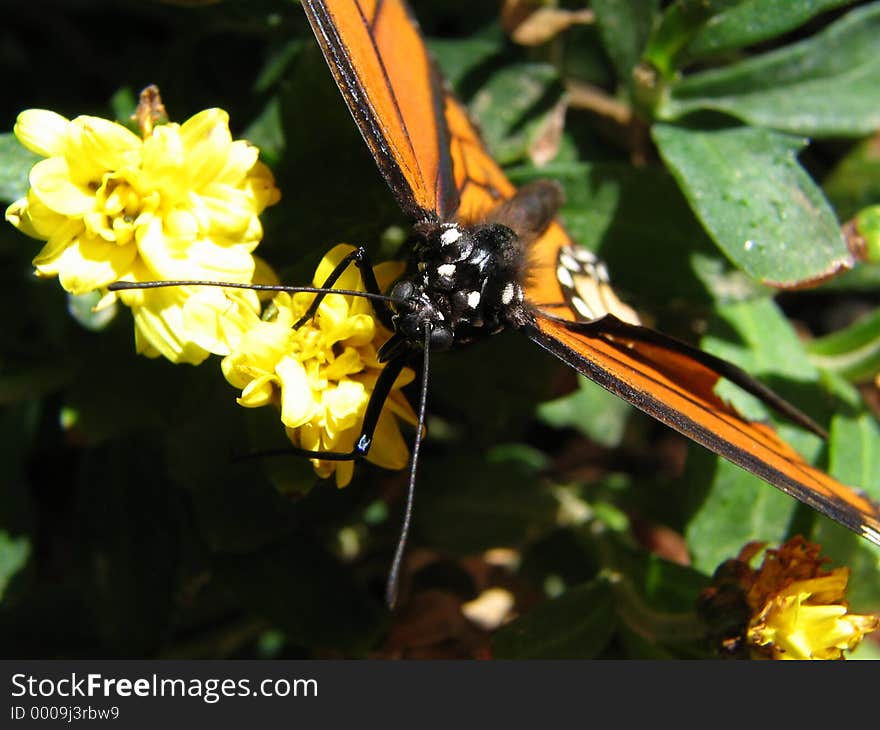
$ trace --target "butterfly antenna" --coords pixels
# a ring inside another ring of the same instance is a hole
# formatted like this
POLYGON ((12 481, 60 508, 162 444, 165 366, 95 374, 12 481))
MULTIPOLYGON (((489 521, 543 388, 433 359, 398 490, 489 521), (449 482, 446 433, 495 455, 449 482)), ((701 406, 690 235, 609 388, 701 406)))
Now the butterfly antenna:
POLYGON ((417 468, 419 453, 424 431, 428 385, 430 337, 432 329, 430 323, 426 323, 423 353, 423 362, 417 428, 413 446, 404 516, 397 545, 391 567, 386 588, 386 603, 389 609, 393 609, 397 600, 401 569, 412 518, 417 468))
POLYGON ((152 289, 176 286, 198 286, 243 289, 262 291, 296 293, 337 294, 347 296, 354 296, 377 301, 398 303, 402 302, 397 298, 377 293, 359 290, 341 289, 322 287, 296 286, 258 284, 196 280, 171 280, 167 281, 130 282, 120 281, 112 283, 107 287, 111 291, 119 291, 139 289, 152 289))

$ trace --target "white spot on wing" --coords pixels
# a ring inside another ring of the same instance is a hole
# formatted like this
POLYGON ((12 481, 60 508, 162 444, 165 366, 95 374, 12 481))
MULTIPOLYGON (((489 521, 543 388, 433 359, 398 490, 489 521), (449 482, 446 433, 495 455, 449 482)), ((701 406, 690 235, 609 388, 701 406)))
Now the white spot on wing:
POLYGON ((556 275, 559 282, 564 286, 570 289, 574 289, 574 282, 571 271, 563 265, 560 265, 557 269, 556 275))
POLYGON ((867 539, 876 544, 880 546, 880 533, 873 528, 865 524, 864 523, 861 527, 863 534, 867 539))
POLYGON ((481 298, 480 292, 476 291, 471 291, 467 297, 467 303, 470 308, 475 309, 479 305, 481 298))
POLYGON ((437 267, 437 271, 440 276, 451 278, 455 275, 456 269, 455 264, 444 264, 437 267))
POLYGON ((583 268, 578 262, 578 261, 563 250, 560 253, 558 258, 561 265, 566 269, 570 271, 577 272, 583 268))
POLYGON ((594 319, 593 313, 584 301, 579 297, 575 296, 571 298, 571 306, 583 317, 590 319, 594 319))
POLYGON ((589 264, 596 262, 598 260, 595 254, 587 249, 577 246, 567 246, 565 250, 569 253, 576 259, 582 263, 589 264))

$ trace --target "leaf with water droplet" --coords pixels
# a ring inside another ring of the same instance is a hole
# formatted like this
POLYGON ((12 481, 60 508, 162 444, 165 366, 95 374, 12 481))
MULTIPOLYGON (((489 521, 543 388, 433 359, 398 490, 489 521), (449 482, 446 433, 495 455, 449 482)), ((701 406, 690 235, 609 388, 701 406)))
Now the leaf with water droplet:
POLYGON ((798 163, 797 154, 804 146, 804 139, 764 129, 739 127, 705 131, 661 124, 654 127, 653 135, 663 157, 703 226, 730 260, 760 282, 780 288, 793 288, 827 279, 851 267, 853 262, 836 218, 821 190, 798 163))

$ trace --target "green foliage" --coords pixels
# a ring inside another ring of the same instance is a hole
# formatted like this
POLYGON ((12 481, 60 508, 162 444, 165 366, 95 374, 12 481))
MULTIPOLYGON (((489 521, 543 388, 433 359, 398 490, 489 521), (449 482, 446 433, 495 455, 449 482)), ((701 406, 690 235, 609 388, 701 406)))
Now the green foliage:
POLYGON ((834 213, 818 187, 796 161, 795 156, 805 141, 765 129, 751 127, 704 131, 691 130, 661 124, 654 127, 654 138, 665 161, 675 176, 698 217, 727 256, 744 271, 759 281, 783 287, 830 276, 849 264, 850 257, 834 213))
MULTIPOLYGON (((880 126, 880 90, 875 82, 880 65, 876 50, 877 33, 880 28, 880 5, 875 3, 849 13, 819 33, 795 43, 734 62, 724 67, 694 73, 672 83, 668 97, 659 105, 658 113, 664 119, 677 119, 695 110, 710 109, 722 111, 752 125, 769 127, 792 133, 816 136, 854 136, 872 133, 880 126)), ((788 8, 796 8, 800 3, 789 3, 788 8)))
MULTIPOLYGON (((715 568, 753 539, 777 543, 798 532, 822 543, 824 553, 851 570, 852 607, 864 612, 880 610, 880 550, 735 466, 676 436, 512 333, 432 360, 428 433, 420 461, 412 540, 398 613, 383 609, 382 592, 399 530, 405 476, 362 464, 346 490, 317 479, 308 462, 292 457, 253 458, 287 443, 274 411, 240 409, 214 357, 196 369, 135 356, 130 315, 124 307, 95 316, 89 299, 69 300, 55 281, 37 281, 30 263, 42 244, 0 227, 4 324, 0 332, 0 460, 0 637, 7 657, 184 657, 493 656, 507 658, 685 658, 710 656, 694 606, 715 568), (503 626, 463 631, 460 606, 491 586, 504 586, 517 601, 503 626)), ((619 293, 654 326, 742 366, 830 431, 828 442, 780 421, 753 398, 724 382, 719 393, 750 417, 769 421, 809 461, 880 499, 880 436, 875 379, 880 371, 880 266, 859 261, 840 226, 854 217, 867 228, 880 197, 877 130, 880 126, 880 2, 751 0, 595 0, 596 27, 574 27, 540 48, 521 49, 505 38, 497 19, 497 1, 413 3, 440 66, 482 127, 488 145, 515 183, 554 177, 567 191, 561 218, 576 241, 605 258, 619 293), (592 84, 633 117, 606 117, 606 106, 569 107, 555 157, 541 168, 533 162, 536 145, 546 143, 573 80, 592 84)), ((297 2, 229 0, 203 5, 77 0, 52 7, 58 42, 30 43, 44 11, 20 1, 3 29, 10 77, 29 80, 9 87, 0 107, 0 199, 7 204, 25 195, 32 156, 10 134, 18 111, 34 107, 127 120, 141 86, 156 82, 173 121, 215 105, 229 111, 234 134, 258 145, 284 197, 263 215, 265 235, 258 252, 291 284, 308 282, 322 253, 339 241, 365 245, 380 258, 392 257, 408 225, 387 189, 331 78, 297 2), (114 48, 91 18, 97 11, 118 30, 114 48)))

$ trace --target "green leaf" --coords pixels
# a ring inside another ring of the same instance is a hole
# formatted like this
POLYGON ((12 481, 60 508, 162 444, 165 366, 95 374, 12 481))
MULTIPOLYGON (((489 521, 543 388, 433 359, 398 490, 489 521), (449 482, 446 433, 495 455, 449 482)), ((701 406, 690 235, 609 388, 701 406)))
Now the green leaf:
POLYGON ((278 97, 272 97, 243 133, 243 137, 259 148, 262 161, 271 167, 278 163, 284 153, 285 145, 285 139, 281 116, 281 104, 278 97))
POLYGON ((858 144, 843 158, 823 181, 823 188, 841 220, 847 220, 867 206, 880 203, 880 139, 876 135, 858 144))
POLYGON ((458 426, 456 437, 467 441, 470 446, 488 448, 501 442, 521 439, 524 431, 532 421, 536 404, 549 399, 552 387, 551 376, 558 363, 518 333, 510 332, 493 337, 478 347, 460 349, 451 357, 438 357, 431 360, 431 390, 428 401, 432 410, 456 421, 458 426))
POLYGON ((73 378, 75 370, 70 363, 62 363, 58 365, 33 366, 25 372, 0 376, 0 404, 6 405, 49 394, 57 390, 73 378))
POLYGON ((468 76, 478 74, 486 68, 493 65, 493 61, 497 59, 505 40, 497 27, 494 32, 491 31, 463 39, 444 39, 434 38, 428 39, 428 46, 441 68, 446 79, 458 90, 463 84, 466 88, 468 76))
POLYGON ((129 86, 122 86, 110 97, 109 104, 112 118, 130 129, 134 132, 140 134, 136 120, 132 118, 136 111, 139 100, 133 89, 129 86))
POLYGON ((864 382, 874 377, 880 370, 880 309, 863 317, 844 329, 811 341, 806 345, 810 360, 818 367, 831 371, 853 382, 864 382))
POLYGON ((487 462, 483 452, 468 453, 460 446, 454 458, 421 470, 417 509, 414 517, 417 534, 431 545, 459 554, 475 553, 494 547, 520 544, 537 531, 549 529, 555 525, 558 502, 540 482, 535 473, 522 461, 487 462))
POLYGON ((809 538, 822 546, 822 555, 831 559, 831 566, 846 566, 850 571, 850 579, 847 587, 846 598, 854 613, 876 612, 880 602, 880 547, 868 541, 861 536, 829 519, 817 520, 809 538))
POLYGON ((689 58, 698 58, 716 54, 754 44, 770 39, 796 29, 817 15, 835 8, 853 4, 854 0, 799 0, 795 2, 788 0, 741 0, 710 18, 687 47, 685 55, 689 58))
MULTIPOLYGON (((876 501, 880 501, 880 427, 872 413, 864 412, 840 413, 833 418, 830 433, 830 473, 844 483, 862 489, 876 501)), ((823 553, 832 559, 834 565, 844 565, 851 569, 847 595, 854 611, 875 611, 880 602, 880 547, 827 518, 818 521, 810 537, 823 546, 823 553)))
POLYGON ((798 505, 797 501, 757 477, 695 445, 690 445, 684 481, 691 493, 705 495, 689 523, 685 534, 691 550, 694 567, 710 574, 725 560, 736 556, 747 542, 757 540, 777 543, 786 540, 789 525, 798 505))
POLYGON ((301 38, 286 39, 285 41, 267 53, 267 59, 258 77, 254 80, 253 87, 254 91, 258 93, 266 92, 282 81, 284 75, 305 44, 305 40, 301 38))
POLYGON ((109 306, 99 309, 95 309, 103 295, 100 289, 80 295, 67 294, 68 311, 75 321, 87 330, 98 332, 104 329, 111 323, 118 313, 119 305, 115 301, 109 306))
POLYGON ((606 580, 600 579, 571 589, 558 598, 543 604, 528 614, 499 629, 492 640, 493 657, 499 659, 588 659, 597 656, 609 642, 616 628, 611 587, 606 580))
MULTIPOLYGON (((746 543, 753 540, 780 542, 786 538, 798 508, 798 502, 754 475, 695 446, 691 446, 684 479, 692 498, 694 513, 686 532, 696 567, 710 573, 725 559, 735 556, 746 543)), ((761 375, 763 381, 788 400, 821 422, 828 402, 818 386, 819 374, 806 358, 803 346, 790 324, 771 299, 736 303, 718 309, 718 320, 710 322, 709 333, 701 342, 703 349, 738 365, 754 375, 761 375)), ((768 407, 724 380, 716 390, 746 417, 756 420, 767 420, 768 407)), ((778 428, 779 434, 811 463, 822 450, 822 442, 817 436, 782 423, 778 428)))
POLYGON ((753 375, 776 375, 792 380, 806 382, 817 382, 819 378, 818 370, 808 361, 804 345, 791 324, 774 301, 766 298, 728 304, 717 308, 716 319, 710 322, 707 332, 701 343, 704 350, 736 363, 753 375))
POLYGON ((872 263, 880 263, 880 205, 873 205, 860 211, 855 219, 855 227, 857 235, 864 243, 863 255, 865 260, 872 263))
POLYGON ((20 144, 13 133, 1 133, 0 138, 0 201, 10 203, 25 196, 29 187, 28 177, 31 167, 43 158, 30 151, 20 144))
POLYGON ((269 620, 285 633, 286 640, 295 645, 339 650, 356 655, 364 654, 375 643, 385 618, 384 609, 358 583, 350 570, 318 545, 302 534, 289 537, 283 544, 269 546, 257 553, 217 557, 215 568, 221 581, 249 611, 269 620))
POLYGON ((631 78, 633 70, 640 58, 650 33, 659 5, 659 0, 592 0, 591 6, 595 13, 600 36, 621 81, 627 84, 631 78))
POLYGON ((0 462, 3 466, 3 487, 0 491, 0 600, 6 608, 17 591, 12 589, 13 581, 23 575, 33 554, 31 533, 33 529, 34 508, 28 474, 33 468, 32 461, 33 451, 38 442, 38 430, 43 410, 38 400, 20 402, 0 410, 0 462))
POLYGON ((666 8, 659 23, 656 23, 645 50, 644 58, 666 78, 672 77, 679 56, 691 40, 712 17, 735 4, 737 0, 677 0, 666 8))
POLYGON ((706 577, 691 568, 669 563, 656 557, 640 554, 629 560, 633 568, 625 572, 616 572, 612 588, 614 593, 616 614, 621 625, 634 632, 656 650, 661 648, 688 647, 688 653, 699 652, 698 642, 702 642, 706 628, 693 611, 700 592, 707 584, 706 577))
POLYGON ((526 159, 532 142, 547 115, 561 96, 562 88, 558 84, 558 72, 551 66, 546 64, 523 63, 506 65, 494 73, 469 102, 468 106, 474 117, 479 120, 482 133, 496 160, 503 165, 526 159))
POLYGON ((537 415, 546 423, 557 428, 573 427, 600 445, 608 447, 616 446, 622 438, 628 417, 632 408, 629 404, 591 381, 578 376, 578 389, 572 394, 541 405, 537 415))
POLYGON ((851 265, 851 258, 834 214, 820 190, 797 162, 796 154, 805 145, 802 140, 768 130, 751 128, 732 128, 713 131, 697 131, 666 125, 654 125, 653 134, 663 157, 678 181, 696 215, 728 258, 757 280, 780 288, 796 286, 828 278, 851 265))
MULTIPOLYGON (((189 391, 178 395, 180 408, 169 414, 171 423, 165 432, 170 474, 190 491, 196 522, 202 537, 213 550, 228 552, 252 551, 291 532, 296 524, 296 506, 277 491, 270 481, 260 460, 241 457, 267 449, 283 449, 287 442, 276 411, 270 407, 246 413, 236 403, 228 386, 218 381, 209 388, 207 373, 201 372, 202 378, 194 378, 189 391), (264 441, 251 441, 246 426, 264 435, 264 441)), ((305 459, 276 457, 278 464, 267 458, 267 468, 291 468, 303 491, 316 480, 305 459)), ((212 374, 216 381, 222 380, 217 372, 212 374)))
POLYGON ((30 540, 25 536, 13 536, 5 530, 0 530, 0 600, 2 600, 9 584, 16 574, 20 572, 26 565, 31 555, 31 547, 30 540))
POLYGON ((874 417, 869 413, 861 413, 856 416, 839 414, 833 419, 830 437, 830 473, 843 482, 863 488, 876 499, 880 499, 880 427, 874 417))
POLYGON ((158 649, 171 617, 179 556, 179 539, 177 529, 179 492, 164 478, 163 463, 154 442, 135 436, 87 451, 77 478, 79 509, 76 519, 85 537, 90 585, 83 587, 86 599, 99 623, 102 639, 115 654, 151 655, 158 649))
POLYGON ((880 70, 880 56, 877 52, 877 39, 880 32, 880 2, 853 11, 813 37, 786 47, 740 61, 724 68, 696 73, 672 84, 670 94, 657 110, 658 118, 666 120, 676 119, 694 111, 711 109, 725 112, 751 124, 812 136, 858 136, 875 131, 880 125, 880 84, 876 83, 880 70))
POLYGON ((628 165, 612 163, 593 164, 565 163, 538 168, 521 168, 511 171, 511 178, 518 184, 542 177, 551 177, 562 183, 566 192, 566 202, 562 210, 562 217, 568 231, 579 244, 599 254, 607 264, 615 287, 625 302, 647 309, 659 317, 681 307, 708 306, 715 296, 726 298, 733 289, 722 285, 725 262, 694 216, 672 177, 664 171, 652 168, 636 169, 628 165), (720 284, 716 292, 711 288, 714 283, 720 284), (714 273, 706 276, 707 268, 714 273))
MULTIPOLYGON (((824 389, 819 386, 821 374, 808 358, 802 342, 790 323, 773 300, 764 299, 732 304, 717 308, 716 317, 710 321, 707 334, 700 343, 704 350, 736 364, 752 375, 758 377, 778 394, 821 423, 826 423, 830 418, 836 405, 835 399, 845 402, 845 396, 828 385, 824 389)), ((753 396, 723 379, 715 389, 723 399, 727 400, 744 415, 755 420, 764 420, 777 415, 753 396)), ((819 445, 817 437, 802 431, 807 450, 815 450, 819 445)))

